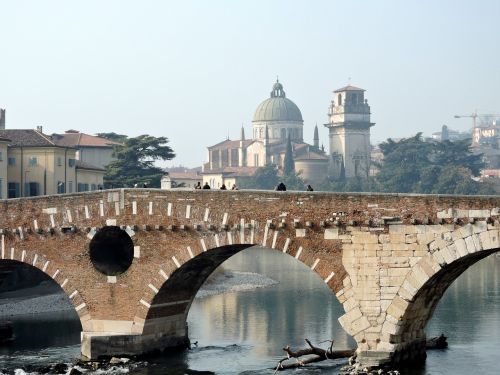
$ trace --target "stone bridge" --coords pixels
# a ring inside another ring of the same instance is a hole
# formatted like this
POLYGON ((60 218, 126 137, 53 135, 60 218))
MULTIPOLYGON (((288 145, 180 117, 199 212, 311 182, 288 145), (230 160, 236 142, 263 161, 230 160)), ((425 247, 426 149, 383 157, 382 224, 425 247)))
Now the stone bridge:
POLYGON ((287 254, 306 265, 322 279, 343 306, 345 313, 338 319, 345 330, 357 343, 358 360, 363 366, 425 358, 425 327, 445 290, 469 266, 499 249, 500 197, 486 197, 357 194, 245 191, 165 191, 150 189, 122 189, 94 192, 0 201, 1 262, 24 263, 40 269, 61 286, 78 313, 82 327, 81 352, 90 359, 105 355, 136 354, 188 345, 187 315, 196 292, 218 265, 241 250, 256 245, 287 254))

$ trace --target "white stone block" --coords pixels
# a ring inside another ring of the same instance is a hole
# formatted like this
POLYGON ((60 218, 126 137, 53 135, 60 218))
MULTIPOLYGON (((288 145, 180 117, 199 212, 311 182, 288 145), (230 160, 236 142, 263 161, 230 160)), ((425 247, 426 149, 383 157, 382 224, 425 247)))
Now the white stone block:
POLYGON ((469 236, 464 239, 466 244, 468 253, 472 253, 476 252, 476 248, 474 242, 472 238, 472 236, 469 236))
POLYGON ((469 217, 474 218, 486 218, 490 216, 490 210, 469 210, 469 217))
POLYGON ((326 228, 324 234, 324 239, 328 240, 335 239, 339 239, 339 232, 338 228, 326 228))
POLYGON ((463 239, 458 239, 460 240, 456 240, 455 243, 457 254, 461 257, 468 255, 467 245, 463 239))
POLYGON ((296 237, 305 237, 306 235, 306 229, 304 228, 299 228, 301 229, 296 229, 296 237))
POLYGON ((473 229, 473 233, 478 234, 476 233, 481 233, 485 231, 487 231, 487 225, 486 221, 477 221, 472 225, 473 229))

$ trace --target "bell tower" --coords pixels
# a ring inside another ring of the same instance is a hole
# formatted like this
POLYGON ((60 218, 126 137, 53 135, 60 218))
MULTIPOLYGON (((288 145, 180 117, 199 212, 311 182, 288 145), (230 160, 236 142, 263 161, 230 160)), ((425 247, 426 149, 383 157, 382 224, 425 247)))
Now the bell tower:
POLYGON ((329 122, 323 126, 329 128, 330 151, 330 160, 329 173, 332 177, 340 179, 341 178, 361 177, 366 178, 369 176, 371 147, 370 142, 370 128, 375 124, 370 122, 370 107, 367 100, 364 96, 365 90, 349 85, 334 91, 334 98, 331 102, 328 113, 329 122))

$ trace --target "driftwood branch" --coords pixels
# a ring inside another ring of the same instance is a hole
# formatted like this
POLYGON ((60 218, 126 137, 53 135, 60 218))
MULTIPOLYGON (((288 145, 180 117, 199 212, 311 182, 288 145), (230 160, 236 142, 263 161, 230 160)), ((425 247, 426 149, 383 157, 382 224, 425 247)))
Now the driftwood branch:
POLYGON ((283 349, 288 356, 279 361, 276 368, 275 373, 282 370, 300 367, 310 363, 323 361, 328 359, 347 358, 352 356, 356 352, 352 349, 333 351, 333 339, 331 342, 329 349, 326 350, 315 346, 307 339, 305 339, 306 343, 310 347, 294 351, 288 346, 283 349), (297 361, 290 363, 282 363, 284 362, 293 358, 297 361), (312 356, 303 359, 299 358, 303 356, 312 356))
MULTIPOLYGON (((328 359, 349 358, 356 354, 354 349, 338 350, 334 351, 333 348, 334 340, 328 340, 330 343, 329 349, 326 350, 315 346, 307 339, 305 340, 309 348, 300 349, 294 352, 289 345, 283 348, 287 356, 281 359, 278 363, 274 373, 275 374, 279 371, 300 367, 310 363, 323 361, 328 359), (285 363, 284 362, 293 360, 291 359, 295 359, 295 362, 285 363), (302 359, 303 356, 309 356, 302 359)), ((445 348, 448 346, 447 339, 442 333, 439 337, 435 337, 427 340, 426 347, 428 350, 445 348)))

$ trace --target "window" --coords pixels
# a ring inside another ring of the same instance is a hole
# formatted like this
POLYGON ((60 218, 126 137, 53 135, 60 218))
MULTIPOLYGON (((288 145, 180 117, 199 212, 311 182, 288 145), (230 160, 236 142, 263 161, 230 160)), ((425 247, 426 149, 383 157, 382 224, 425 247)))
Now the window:
POLYGON ((254 154, 254 166, 257 167, 259 166, 259 156, 258 154, 254 154))
POLYGON ((79 192, 84 192, 89 191, 89 184, 82 183, 78 183, 77 190, 79 192))
POLYGON ((61 181, 58 181, 57 186, 57 193, 60 194, 61 194, 65 193, 65 183, 61 181))
POLYGON ((9 182, 8 185, 8 198, 15 198, 20 197, 20 184, 16 182, 9 182))
POLYGON ((63 158, 59 157, 57 159, 57 166, 61 167, 62 165, 62 159, 63 158))
POLYGON ((75 159, 70 159, 72 158, 68 159, 68 166, 71 168, 75 166, 75 159))
POLYGON ((11 166, 15 166, 16 164, 16 158, 14 157, 8 157, 8 165, 11 166))
POLYGON ((29 166, 34 166, 38 165, 37 161, 37 157, 35 156, 31 156, 33 157, 29 157, 29 166))
POLYGON ((73 191, 73 183, 74 182, 70 181, 68 183, 68 193, 72 193, 73 191))
POLYGON ((30 196, 28 197, 35 196, 41 195, 40 194, 39 183, 37 182, 28 182, 30 183, 25 183, 25 187, 24 196, 30 196))
POLYGON ((91 191, 97 190, 97 188, 96 184, 91 184, 91 191))
POLYGON ((1 150, 0 152, 0 162, 4 161, 3 160, 3 154, 1 150))

